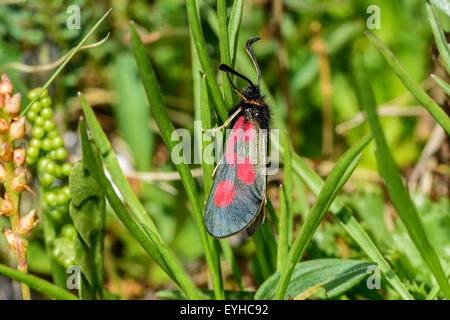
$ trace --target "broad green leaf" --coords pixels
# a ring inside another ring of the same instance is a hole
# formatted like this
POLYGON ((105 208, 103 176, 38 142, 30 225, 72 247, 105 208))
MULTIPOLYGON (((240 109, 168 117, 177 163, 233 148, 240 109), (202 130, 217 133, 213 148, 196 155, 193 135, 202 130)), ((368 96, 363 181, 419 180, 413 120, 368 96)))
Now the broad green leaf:
MULTIPOLYGON (((328 297, 332 298, 340 295, 358 283, 364 278, 373 272, 373 268, 378 265, 371 262, 365 262, 357 260, 341 259, 319 259, 315 260, 297 263, 295 267, 285 295, 295 298, 304 295, 308 295, 308 290, 312 291, 318 287, 324 288, 328 297)), ((272 299, 275 294, 277 284, 280 278, 280 274, 278 271, 265 281, 258 290, 255 295, 255 299, 265 300, 272 299)))
POLYGON ((91 246, 91 233, 103 231, 104 223, 104 213, 105 203, 103 191, 90 174, 83 164, 83 162, 79 162, 74 167, 69 178, 69 185, 72 198, 70 209, 70 215, 78 232, 87 245, 91 246))

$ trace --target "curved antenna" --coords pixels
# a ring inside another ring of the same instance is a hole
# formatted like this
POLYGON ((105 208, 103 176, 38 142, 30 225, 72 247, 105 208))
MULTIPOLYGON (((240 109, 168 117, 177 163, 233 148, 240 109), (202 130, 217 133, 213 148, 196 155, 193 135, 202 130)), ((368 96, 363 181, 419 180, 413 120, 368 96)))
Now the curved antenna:
POLYGON ((250 79, 239 73, 233 69, 229 66, 224 64, 221 64, 219 67, 220 70, 227 72, 228 77, 234 89, 235 88, 237 90, 230 78, 229 75, 229 73, 231 73, 243 79, 249 83, 252 87, 256 87, 255 86, 251 81, 250 79))
POLYGON ((254 65, 257 72, 258 79, 257 84, 258 88, 260 86, 261 78, 261 71, 260 69, 254 53, 251 47, 252 43, 253 43, 261 39, 260 37, 253 37, 255 38, 250 38, 246 43, 246 50, 250 57, 254 65))

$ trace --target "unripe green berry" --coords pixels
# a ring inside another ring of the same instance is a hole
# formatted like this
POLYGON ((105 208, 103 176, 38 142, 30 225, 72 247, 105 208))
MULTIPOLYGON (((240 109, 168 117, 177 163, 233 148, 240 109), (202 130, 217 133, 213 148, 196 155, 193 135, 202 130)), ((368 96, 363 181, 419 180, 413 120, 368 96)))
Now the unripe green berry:
POLYGON ((53 121, 51 120, 46 120, 43 125, 44 129, 48 132, 52 131, 55 127, 55 125, 53 121))
POLYGON ((54 162, 50 161, 46 166, 44 169, 45 172, 52 175, 55 173, 56 165, 54 162))
POLYGON ((62 263, 65 268, 67 268, 75 264, 75 257, 71 256, 72 257, 68 257, 64 259, 63 263, 62 263))
POLYGON ((35 112, 31 110, 29 110, 26 115, 27 119, 32 122, 38 117, 36 112, 35 112))
POLYGON ((35 88, 29 91, 27 97, 28 95, 29 100, 35 99, 34 98, 40 90, 40 88, 35 88))
POLYGON ((56 129, 51 131, 47 134, 49 138, 54 138, 59 137, 59 134, 58 129, 57 131, 56 129))
POLYGON ((56 150, 51 150, 48 154, 49 159, 54 160, 56 160, 56 150))
POLYGON ((54 176, 53 175, 46 172, 42 175, 42 176, 40 180, 43 186, 48 187, 52 184, 54 180, 54 176))
POLYGON ((44 193, 44 198, 45 202, 49 205, 51 205, 55 204, 56 198, 56 193, 52 191, 48 191, 44 193))
POLYGON ((45 135, 45 131, 42 127, 38 126, 34 126, 33 130, 32 128, 32 133, 34 137, 39 139, 43 137, 45 135))
MULTIPOLYGON (((28 96, 29 100, 31 100, 38 94, 41 89, 41 87, 38 87, 33 89, 28 92, 28 96)), ((48 92, 46 88, 40 96, 41 100, 44 96, 45 98, 48 94, 48 92)))
POLYGON ((64 163, 61 168, 62 170, 62 174, 66 176, 69 176, 71 172, 73 167, 71 163, 64 163))
POLYGON ((58 205, 62 205, 66 203, 67 201, 68 203, 68 200, 64 193, 58 192, 56 198, 56 202, 58 205))
POLYGON ((32 111, 36 113, 39 113, 40 109, 41 111, 42 106, 40 102, 38 101, 37 101, 33 103, 30 108, 30 111, 32 111))
POLYGON ((50 151, 53 147, 52 140, 48 138, 44 138, 42 141, 42 146, 41 146, 44 151, 50 151))
POLYGON ((39 126, 43 126, 45 122, 45 120, 42 116, 38 116, 37 118, 36 116, 35 123, 34 121, 35 125, 39 126))
POLYGON ((43 97, 45 98, 41 98, 41 103, 45 108, 50 107, 50 106, 52 102, 51 98, 49 97, 43 97))
POLYGON ((40 149, 38 148, 41 148, 42 144, 41 140, 34 138, 30 140, 29 145, 30 146, 40 149))
POLYGON ((46 119, 51 119, 51 118, 53 114, 53 110, 50 108, 47 107, 43 109, 42 110, 40 114, 40 115, 46 119))
POLYGON ((56 150, 55 158, 58 160, 64 160, 67 156, 67 152, 65 148, 63 147, 61 147, 56 150))
POLYGON ((33 158, 37 158, 39 153, 39 149, 35 147, 31 146, 30 145, 27 149, 27 153, 26 151, 28 157, 33 158))
POLYGON ((59 248, 55 247, 56 248, 53 248, 51 252, 51 256, 56 259, 62 254, 62 252, 59 248))
POLYGON ((35 163, 36 159, 37 158, 33 158, 31 157, 27 154, 26 158, 26 162, 27 164, 31 164, 35 163))
POLYGON ((50 161, 49 159, 44 157, 45 158, 41 158, 38 163, 38 168, 40 171, 44 171, 45 168, 50 161))
POLYGON ((63 226, 61 230, 61 235, 66 238, 70 240, 73 240, 77 234, 77 232, 75 228, 72 224, 67 224, 63 226))
POLYGON ((63 141, 62 137, 58 136, 52 139, 52 143, 54 148, 58 148, 63 146, 63 141))
POLYGON ((55 169, 54 174, 57 178, 61 178, 62 172, 61 170, 61 166, 57 164, 56 165, 55 169))
POLYGON ((51 216, 53 220, 58 221, 60 221, 62 217, 62 213, 57 209, 53 209, 49 211, 50 215, 51 216))
POLYGON ((61 192, 65 194, 68 200, 69 199, 70 201, 71 197, 71 194, 69 186, 65 185, 67 186, 62 187, 61 192))

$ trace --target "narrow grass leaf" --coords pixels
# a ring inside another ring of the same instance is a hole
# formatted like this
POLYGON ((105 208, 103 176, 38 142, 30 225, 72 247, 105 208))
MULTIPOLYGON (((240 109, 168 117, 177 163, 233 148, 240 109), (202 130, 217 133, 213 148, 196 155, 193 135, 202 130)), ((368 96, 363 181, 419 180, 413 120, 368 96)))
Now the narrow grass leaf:
POLYGON ((288 231, 289 226, 288 219, 286 198, 284 189, 282 185, 278 188, 279 210, 279 226, 278 235, 277 258, 277 271, 281 272, 286 264, 289 250, 289 244, 288 240, 289 230, 288 231))
POLYGON ((432 74, 431 73, 431 78, 437 83, 448 96, 450 96, 450 85, 447 83, 442 79, 436 75, 432 74))
POLYGON ((26 284, 30 287, 39 292, 40 292, 49 297, 60 300, 79 300, 76 296, 61 288, 47 281, 30 274, 26 274, 22 272, 8 267, 0 263, 0 274, 1 274, 17 281, 26 284))
POLYGON ((442 108, 422 89, 418 83, 413 80, 413 79, 389 49, 373 34, 369 32, 365 32, 368 38, 371 42, 379 51, 392 69, 405 86, 423 107, 425 107, 435 120, 443 127, 446 132, 450 135, 450 119, 442 108))
POLYGON ((215 79, 215 74, 207 52, 206 45, 196 8, 196 0, 187 0, 186 3, 188 19, 191 33, 193 37, 196 50, 203 71, 206 75, 207 82, 209 87, 216 111, 222 120, 223 122, 228 118, 227 109, 218 85, 215 79))
POLYGON ((283 170, 284 180, 283 189, 285 196, 286 204, 287 238, 288 248, 292 242, 293 238, 293 219, 294 221, 293 212, 293 180, 292 171, 291 148, 287 130, 283 130, 283 138, 284 148, 285 152, 283 156, 283 170))
POLYGON ((228 25, 229 43, 231 62, 231 66, 234 67, 236 58, 236 50, 239 36, 239 32, 241 23, 243 10, 244 0, 234 0, 233 4, 228 25))
MULTIPOLYGON (((227 8, 227 0, 217 0, 217 13, 219 25, 219 43, 221 59, 221 64, 231 65, 231 64, 228 29, 227 8)), ((222 71, 222 88, 226 107, 229 111, 233 106, 233 98, 231 86, 228 80, 226 73, 222 71)))
POLYGON ((450 73, 450 50, 446 41, 445 35, 441 27, 435 11, 432 5, 427 3, 426 5, 428 17, 438 50, 446 67, 448 73, 450 73))
POLYGON ((412 240, 416 246, 422 257, 434 275, 447 299, 450 299, 450 286, 435 250, 431 244, 424 230, 425 230, 414 205, 403 182, 399 171, 388 148, 376 111, 376 104, 372 89, 366 77, 367 73, 365 66, 362 60, 362 55, 359 51, 356 55, 354 63, 354 73, 359 103, 363 110, 365 110, 370 127, 376 142, 377 149, 375 153, 377 160, 380 174, 384 181, 389 195, 398 214, 405 226, 412 240))

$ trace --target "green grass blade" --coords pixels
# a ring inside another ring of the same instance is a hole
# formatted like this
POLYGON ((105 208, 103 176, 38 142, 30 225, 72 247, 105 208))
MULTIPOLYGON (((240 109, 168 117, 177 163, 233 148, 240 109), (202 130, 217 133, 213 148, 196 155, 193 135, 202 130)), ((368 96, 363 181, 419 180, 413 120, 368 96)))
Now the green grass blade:
POLYGON ((132 189, 126 177, 120 167, 112 147, 106 135, 102 129, 100 124, 98 121, 92 108, 81 93, 78 93, 80 100, 84 115, 92 134, 92 136, 103 158, 106 167, 111 176, 112 179, 121 193, 126 203, 135 214, 140 223, 146 226, 156 234, 159 236, 157 229, 149 214, 148 214, 132 189))
POLYGON ((110 205, 113 209, 117 216, 143 247, 173 280, 174 280, 190 299, 198 299, 199 297, 195 287, 187 275, 179 265, 175 259, 160 240, 156 234, 144 226, 144 231, 140 228, 134 220, 128 213, 122 202, 115 192, 111 184, 104 174, 101 160, 96 158, 93 150, 88 138, 84 121, 80 121, 80 132, 84 157, 83 161, 85 161, 88 169, 97 182, 103 189, 106 197, 110 205))
POLYGON ((191 32, 200 63, 205 74, 215 108, 222 121, 225 121, 228 117, 227 110, 218 85, 215 79, 215 74, 207 52, 206 45, 197 12, 195 0, 187 0, 186 2, 188 18, 191 32))
MULTIPOLYGON (((201 121, 203 129, 208 129, 212 128, 211 112, 208 93, 208 89, 205 76, 204 74, 201 81, 201 121)), ((214 171, 214 163, 207 163, 210 161, 203 161, 206 160, 202 158, 202 166, 203 176, 205 195, 205 204, 212 186, 213 180, 212 175, 214 171)), ((202 141, 202 154, 204 154, 207 147, 211 145, 212 141, 212 137, 206 133, 201 133, 202 141)))
POLYGON ((291 150, 290 143, 287 130, 282 130, 284 131, 283 140, 285 152, 283 158, 284 169, 283 167, 284 179, 284 184, 283 186, 285 195, 286 203, 286 210, 287 232, 287 242, 289 247, 292 242, 293 236, 293 205, 292 201, 293 197, 293 184, 292 169, 291 150))
POLYGON ((314 205, 306 219, 301 229, 299 234, 289 252, 288 261, 281 273, 280 281, 278 283, 275 299, 284 299, 289 282, 296 265, 301 258, 328 209, 340 190, 351 175, 356 167, 361 156, 359 153, 371 140, 367 138, 365 138, 350 149, 340 158, 331 172, 318 196, 314 205))
POLYGON ((130 52, 121 52, 114 61, 113 68, 114 76, 112 85, 117 93, 118 101, 114 105, 115 118, 117 122, 120 134, 129 147, 135 163, 135 167, 137 171, 150 171, 152 167, 152 162, 154 147, 154 140, 153 133, 149 125, 150 113, 144 90, 137 76, 136 64, 134 58, 130 52))
POLYGON ((27 112, 33 103, 37 101, 42 93, 45 91, 54 80, 64 68, 73 57, 80 49, 92 34, 100 25, 109 14, 112 9, 111 8, 102 16, 86 35, 78 44, 73 50, 72 52, 58 68, 52 75, 37 94, 21 112, 20 117, 24 116, 27 112))
POLYGON ((278 235, 277 258, 277 271, 281 272, 287 262, 287 258, 289 250, 288 234, 289 234, 288 228, 289 226, 288 219, 286 198, 284 189, 282 185, 278 188, 279 202, 279 226, 278 235))
MULTIPOLYGON (((217 0, 217 13, 219 25, 219 43, 221 59, 221 63, 228 65, 232 65, 231 64, 228 29, 227 9, 226 0, 217 0)), ((228 110, 233 107, 233 95, 230 83, 229 82, 226 73, 222 71, 222 85, 224 96, 225 103, 228 110)))
POLYGON ((431 78, 439 85, 446 94, 450 96, 450 85, 447 83, 442 79, 436 75, 432 74, 431 73, 431 78))
POLYGON ((450 286, 441 265, 440 261, 424 230, 423 225, 418 215, 416 208, 411 199, 405 186, 402 181, 400 173, 388 148, 383 132, 382 128, 376 113, 376 104, 372 89, 366 77, 367 73, 365 66, 362 60, 362 54, 358 53, 355 58, 354 73, 359 103, 363 110, 365 110, 370 127, 376 142, 377 149, 375 153, 377 159, 379 171, 385 183, 388 193, 397 212, 422 257, 434 275, 442 290, 447 299, 450 299, 450 286))
POLYGON ((275 210, 271 201, 270 198, 267 197, 267 199, 266 208, 269 214, 269 216, 274 226, 278 233, 279 231, 279 220, 276 214, 275 210))
POLYGON ((450 135, 450 119, 442 108, 437 104, 434 101, 413 79, 389 49, 373 34, 369 32, 365 32, 368 38, 379 51, 392 69, 405 86, 423 107, 425 107, 437 122, 443 127, 446 132, 450 135))
MULTIPOLYGON (((130 27, 134 52, 140 76, 144 86, 149 102, 152 107, 153 115, 160 130, 162 139, 170 153, 176 143, 170 139, 175 129, 169 118, 168 113, 162 98, 162 94, 155 74, 150 62, 145 52, 145 49, 137 33, 133 24, 130 27)), ((180 176, 193 210, 195 220, 199 229, 205 253, 206 259, 210 272, 217 298, 224 299, 223 281, 220 269, 220 264, 215 261, 219 254, 211 251, 216 249, 211 247, 203 220, 203 211, 199 200, 200 198, 197 193, 196 186, 189 167, 186 163, 175 164, 180 176)))
POLYGON ((231 66, 234 67, 236 58, 236 50, 238 41, 239 31, 241 23, 243 10, 244 0, 234 0, 229 21, 228 28, 229 39, 229 43, 231 62, 231 66))
POLYGON ((40 292, 49 297, 60 300, 79 300, 76 296, 65 290, 47 281, 30 274, 26 274, 22 272, 8 267, 4 265, 0 264, 0 274, 1 274, 15 280, 26 284, 30 287, 39 292, 40 292))
POLYGON ((450 73, 450 51, 448 45, 446 41, 445 35, 441 27, 435 11, 432 5, 427 3, 426 5, 428 17, 438 50, 443 60, 446 67, 448 73, 450 73))

